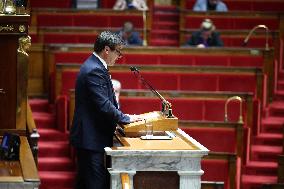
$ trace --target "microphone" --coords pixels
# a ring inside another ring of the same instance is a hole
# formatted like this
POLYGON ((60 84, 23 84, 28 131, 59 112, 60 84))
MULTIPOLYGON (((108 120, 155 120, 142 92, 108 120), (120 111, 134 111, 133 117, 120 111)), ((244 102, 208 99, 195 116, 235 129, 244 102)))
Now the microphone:
POLYGON ((130 68, 131 71, 135 71, 139 73, 139 71, 136 67, 132 66, 130 68))
POLYGON ((130 69, 134 74, 141 82, 141 83, 153 93, 161 100, 162 104, 162 111, 168 118, 172 118, 174 117, 172 113, 172 107, 171 103, 166 100, 159 92, 152 87, 152 85, 147 82, 142 76, 139 71, 135 66, 131 66, 130 69))
POLYGON ((255 26, 255 27, 251 29, 249 33, 244 40, 242 46, 246 46, 248 42, 248 41, 253 33, 254 33, 255 30, 259 28, 262 28, 266 30, 266 39, 265 50, 269 50, 268 38, 268 34, 269 30, 267 26, 265 25, 259 25, 255 26))

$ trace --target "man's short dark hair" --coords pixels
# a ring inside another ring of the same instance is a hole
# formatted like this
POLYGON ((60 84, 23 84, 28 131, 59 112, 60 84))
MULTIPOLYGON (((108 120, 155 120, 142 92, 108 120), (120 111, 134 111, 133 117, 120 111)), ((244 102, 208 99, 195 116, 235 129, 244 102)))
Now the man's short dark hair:
POLYGON ((101 52, 105 47, 106 46, 110 47, 111 50, 114 50, 117 45, 124 45, 124 42, 122 38, 118 34, 108 31, 103 31, 97 38, 94 45, 94 51, 97 53, 101 52))

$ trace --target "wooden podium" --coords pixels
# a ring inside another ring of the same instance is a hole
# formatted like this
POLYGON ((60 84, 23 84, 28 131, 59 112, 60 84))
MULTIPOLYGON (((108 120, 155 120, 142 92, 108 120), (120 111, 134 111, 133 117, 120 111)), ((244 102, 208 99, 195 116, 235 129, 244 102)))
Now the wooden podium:
POLYGON ((10 15, 0 14, 0 92, 0 133, 1 137, 5 132, 10 132, 19 134, 21 139, 20 152, 18 161, 8 161, 0 160, 0 189, 6 189, 10 188, 19 189, 21 188, 30 189, 38 188, 40 182, 36 165, 26 136, 27 118, 27 99, 28 55, 26 51, 31 43, 30 38, 28 35, 28 25, 30 17, 29 15, 10 15))
POLYGON ((146 114, 147 115, 155 114, 154 116, 150 116, 154 126, 154 138, 147 140, 141 139, 143 122, 138 122, 127 125, 124 129, 131 132, 125 132, 126 136, 122 136, 119 132, 116 135, 117 140, 113 148, 106 147, 105 150, 107 155, 111 156, 111 168, 109 168, 109 172, 111 175, 111 189, 122 189, 121 174, 128 174, 130 180, 129 189, 145 189, 158 189, 162 188, 167 189, 200 189, 201 185, 201 180, 200 178, 203 173, 201 169, 201 158, 208 154, 209 150, 181 130, 177 128, 177 118, 172 118, 168 119, 167 117, 162 118, 157 112, 151 112, 146 114), (164 128, 159 123, 164 123, 164 128), (163 129, 167 127, 167 131, 163 129))

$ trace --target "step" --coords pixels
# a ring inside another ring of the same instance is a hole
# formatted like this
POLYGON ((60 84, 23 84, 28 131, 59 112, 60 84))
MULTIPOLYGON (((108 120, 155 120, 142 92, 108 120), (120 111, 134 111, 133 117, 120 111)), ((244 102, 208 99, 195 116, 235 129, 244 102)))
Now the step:
POLYGON ((268 109, 270 117, 271 116, 284 117, 284 101, 275 101, 270 104, 269 105, 268 109))
POLYGON ((55 116, 53 113, 37 112, 33 112, 33 117, 37 128, 54 128, 56 127, 55 116))
POLYGON ((178 23, 174 22, 163 21, 159 21, 159 22, 154 23, 152 27, 152 30, 171 30, 178 31, 178 23))
POLYGON ((49 189, 54 188, 54 186, 58 187, 59 188, 73 188, 75 180, 75 172, 59 171, 40 171, 39 174, 41 182, 41 184, 40 189, 49 189))
POLYGON ((161 21, 165 21, 179 23, 179 15, 175 13, 154 13, 153 18, 153 23, 159 22, 161 21))
POLYGON ((177 32, 176 31, 166 30, 154 30, 152 31, 151 31, 150 35, 152 40, 174 40, 178 42, 179 38, 179 36, 177 32))
POLYGON ((281 133, 261 133, 257 136, 254 136, 253 143, 253 144, 264 145, 282 145, 283 143, 283 134, 281 133))
POLYGON ((68 141, 64 142, 43 142, 40 140, 38 144, 39 148, 38 156, 41 158, 42 157, 70 157, 70 146, 68 141))
POLYGON ((272 161, 277 162, 278 156, 279 155, 282 153, 283 146, 279 146, 261 145, 251 145, 251 158, 252 160, 261 161, 272 161))
POLYGON ((75 167, 74 162, 70 159, 72 158, 64 157, 42 157, 38 159, 38 165, 39 171, 75 171, 75 167))
POLYGON ((279 100, 284 101, 284 90, 277 90, 274 95, 273 99, 275 100, 279 100))
POLYGON ((282 69, 283 70, 279 70, 278 75, 278 80, 284 80, 284 70, 282 69))
POLYGON ((284 80, 278 80, 277 83, 277 89, 280 90, 284 91, 284 80))
POLYGON ((284 119, 284 117, 278 117, 270 116, 261 120, 261 128, 262 132, 267 132, 282 133, 283 129, 284 119))
POLYGON ((269 183, 277 183, 277 176, 268 176, 252 175, 244 175, 246 174, 242 175, 241 180, 241 186, 244 188, 248 186, 259 187, 260 187, 264 184, 269 183))
POLYGON ((249 161, 243 170, 243 174, 251 175, 255 175, 272 176, 276 176, 277 174, 278 163, 276 162, 272 162, 254 161, 249 161))
POLYGON ((68 134, 62 132, 56 129, 48 128, 39 128, 38 131, 40 135, 40 140, 43 141, 68 141, 69 136, 68 135, 68 134))
POLYGON ((49 103, 47 99, 40 99, 34 98, 36 99, 29 99, 28 102, 31 108, 32 112, 47 112, 49 109, 49 103))

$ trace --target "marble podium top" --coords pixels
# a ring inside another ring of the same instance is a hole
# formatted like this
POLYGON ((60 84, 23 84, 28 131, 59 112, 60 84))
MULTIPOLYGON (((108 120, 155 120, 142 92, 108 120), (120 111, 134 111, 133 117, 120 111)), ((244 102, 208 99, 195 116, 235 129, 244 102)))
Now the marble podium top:
POLYGON ((195 140, 180 129, 176 130, 178 131, 174 131, 175 137, 171 140, 143 140, 138 137, 125 137, 119 136, 117 137, 119 141, 120 145, 115 145, 113 148, 107 147, 105 149, 107 155, 117 156, 132 155, 153 155, 155 154, 160 155, 183 156, 192 155, 203 156, 208 154, 209 150, 203 146, 195 140))

